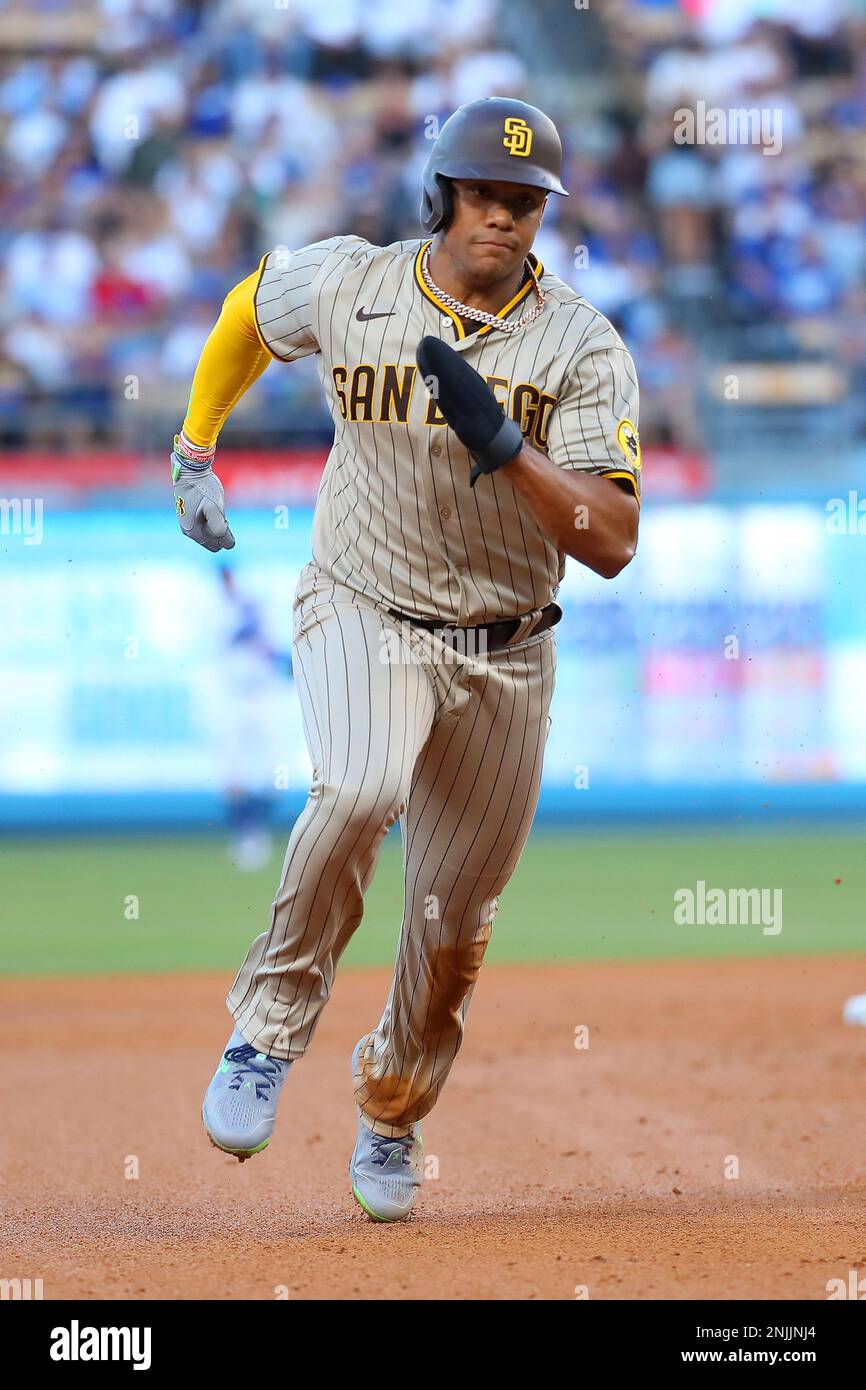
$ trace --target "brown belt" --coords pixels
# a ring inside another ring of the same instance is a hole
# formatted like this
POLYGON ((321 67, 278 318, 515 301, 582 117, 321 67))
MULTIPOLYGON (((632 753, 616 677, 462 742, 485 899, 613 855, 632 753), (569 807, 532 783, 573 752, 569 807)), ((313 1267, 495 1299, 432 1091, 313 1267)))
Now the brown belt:
POLYGON ((459 642, 464 641, 473 651, 480 648, 495 649, 506 646, 519 632, 521 641, 544 632, 558 623, 562 617, 562 610, 558 604, 550 603, 542 609, 520 617, 505 619, 472 627, 460 627, 440 619, 421 619, 393 609, 388 610, 390 615, 400 621, 437 633, 442 640, 449 641, 453 633, 459 642))

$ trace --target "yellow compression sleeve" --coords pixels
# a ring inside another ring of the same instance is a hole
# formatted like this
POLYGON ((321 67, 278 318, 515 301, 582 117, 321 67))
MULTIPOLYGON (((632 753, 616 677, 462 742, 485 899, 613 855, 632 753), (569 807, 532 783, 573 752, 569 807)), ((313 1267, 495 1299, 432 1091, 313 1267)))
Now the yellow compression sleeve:
POLYGON ((228 415, 241 396, 262 374, 272 359, 259 336, 254 307, 254 296, 261 268, 234 287, 225 298, 220 315, 203 348, 193 380, 183 431, 192 443, 204 447, 213 446, 228 415))

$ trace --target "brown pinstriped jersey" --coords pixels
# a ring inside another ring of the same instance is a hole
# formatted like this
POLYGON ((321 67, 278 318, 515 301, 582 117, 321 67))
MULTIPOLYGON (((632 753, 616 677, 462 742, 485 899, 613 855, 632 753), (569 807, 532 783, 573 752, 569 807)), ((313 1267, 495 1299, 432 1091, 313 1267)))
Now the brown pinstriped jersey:
MULTIPOLYGON (((426 241, 413 240, 379 248, 356 236, 339 236, 292 251, 280 247, 264 258, 254 301, 261 340, 276 358, 290 361, 316 352, 320 377, 335 424, 335 435, 318 494, 313 531, 313 558, 335 578, 406 613, 470 625, 540 609, 553 598, 564 573, 565 556, 547 539, 504 473, 485 475, 470 489, 471 457, 437 411, 416 366, 415 350, 422 335, 437 335, 467 357, 529 440, 559 466, 612 476, 639 494, 638 387, 632 358, 610 323, 579 294, 532 259, 547 299, 543 313, 511 336, 483 325, 472 332, 424 286, 419 263, 426 241)), ((528 282, 499 316, 518 319, 535 300, 528 282)))

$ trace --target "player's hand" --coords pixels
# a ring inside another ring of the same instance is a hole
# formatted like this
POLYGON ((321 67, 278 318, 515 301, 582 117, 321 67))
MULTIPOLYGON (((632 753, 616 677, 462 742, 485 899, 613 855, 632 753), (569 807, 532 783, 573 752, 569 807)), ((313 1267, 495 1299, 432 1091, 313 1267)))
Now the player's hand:
POLYGON ((469 476, 472 487, 482 473, 491 473, 513 460, 523 447, 523 436, 517 423, 507 417, 484 380, 456 351, 436 337, 426 335, 417 346, 416 359, 421 373, 443 416, 476 461, 469 476))
POLYGON ((177 437, 171 458, 173 489, 178 520, 183 533, 211 552, 233 548, 236 542, 226 519, 223 487, 210 466, 198 467, 183 453, 177 437))

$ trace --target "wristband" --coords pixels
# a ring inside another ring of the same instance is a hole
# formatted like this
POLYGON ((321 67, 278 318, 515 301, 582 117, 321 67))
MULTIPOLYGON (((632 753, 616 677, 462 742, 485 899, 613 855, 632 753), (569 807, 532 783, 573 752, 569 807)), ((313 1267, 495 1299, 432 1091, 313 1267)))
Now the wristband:
POLYGON ((474 465, 470 474, 470 486, 474 488, 479 476, 485 473, 492 473, 514 459, 523 448, 524 439, 518 423, 510 418, 506 417, 490 442, 483 451, 473 453, 474 465))
POLYGON ((210 467, 215 456, 215 446, 198 446, 191 442, 182 431, 174 439, 174 452, 182 461, 184 465, 196 471, 204 471, 210 467))

